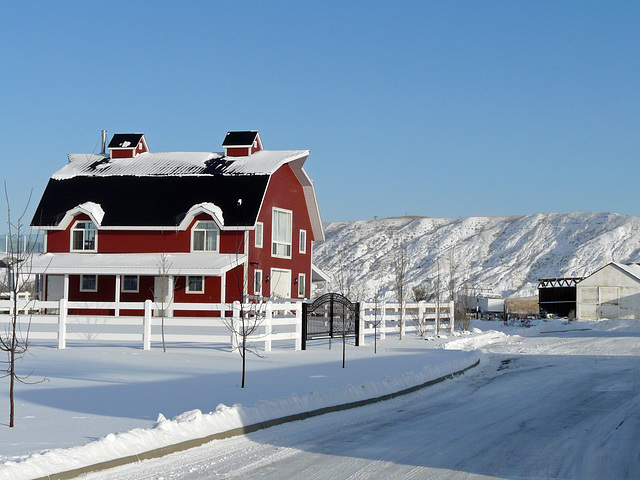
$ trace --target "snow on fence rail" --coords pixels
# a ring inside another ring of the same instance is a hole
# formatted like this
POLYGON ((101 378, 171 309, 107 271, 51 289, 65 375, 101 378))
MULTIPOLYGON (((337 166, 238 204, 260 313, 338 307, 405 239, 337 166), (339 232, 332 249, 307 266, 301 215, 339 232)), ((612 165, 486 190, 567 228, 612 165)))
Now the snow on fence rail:
POLYGON ((378 326, 377 330, 381 339, 385 339, 387 333, 393 333, 402 330, 402 335, 408 332, 424 333, 426 327, 432 325, 438 333, 443 326, 443 321, 450 331, 454 331, 454 303, 450 302, 438 304, 422 302, 405 302, 403 306, 398 302, 362 302, 360 306, 363 326, 360 331, 361 335, 368 334, 375 334, 377 322, 378 326))
MULTIPOLYGON (((238 340, 228 327, 229 322, 240 322, 240 302, 231 304, 215 303, 210 304, 176 303, 171 304, 171 311, 207 311, 220 316, 194 317, 160 316, 160 312, 156 305, 149 300, 142 302, 68 302, 64 300, 56 301, 27 301, 19 299, 16 306, 21 317, 21 328, 25 334, 28 327, 30 341, 56 341, 60 349, 66 348, 67 341, 95 342, 127 342, 142 343, 144 349, 149 351, 152 342, 162 342, 162 324, 164 324, 165 342, 206 343, 217 343, 231 345, 233 349, 237 348, 238 340), (78 309, 89 310, 138 311, 139 316, 73 315, 68 312, 78 309)), ((302 314, 302 302, 273 302, 269 301, 257 307, 255 303, 245 305, 244 310, 249 315, 260 315, 260 326, 254 334, 249 337, 250 342, 262 344, 265 351, 271 351, 273 342, 294 340, 296 350, 301 350, 302 314)), ((13 307, 11 300, 0 300, 0 329, 6 332, 13 307)))

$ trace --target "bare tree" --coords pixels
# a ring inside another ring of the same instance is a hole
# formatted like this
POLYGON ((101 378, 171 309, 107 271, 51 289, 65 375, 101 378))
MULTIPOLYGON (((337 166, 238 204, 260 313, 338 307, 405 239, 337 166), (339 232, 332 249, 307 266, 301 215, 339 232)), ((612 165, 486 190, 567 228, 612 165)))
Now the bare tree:
POLYGON ((31 316, 23 324, 20 312, 18 301, 32 279, 32 258, 36 248, 37 241, 28 238, 21 249, 20 241, 26 236, 24 219, 31 197, 31 193, 24 210, 15 221, 12 217, 9 199, 5 182, 4 187, 7 206, 7 223, 8 227, 7 242, 7 256, 5 260, 7 267, 7 284, 11 304, 8 324, 0 334, 0 351, 7 352, 7 359, 1 362, 5 365, 2 378, 9 377, 10 384, 9 393, 10 410, 9 427, 15 427, 15 407, 14 394, 16 382, 25 384, 30 383, 40 383, 46 379, 31 382, 27 381, 31 376, 33 372, 23 375, 18 374, 16 370, 16 363, 22 360, 29 348, 29 335, 31 324, 31 316))
POLYGON ((394 284, 397 300, 400 304, 400 334, 399 339, 402 340, 404 328, 404 310, 406 290, 406 272, 407 268, 406 253, 403 245, 397 243, 395 251, 394 274, 395 272, 394 284))
MULTIPOLYGON (((241 388, 245 388, 246 378, 246 367, 248 354, 252 354, 262 359, 262 356, 250 342, 250 337, 256 334, 263 323, 265 318, 268 299, 261 295, 257 296, 252 296, 248 295, 249 287, 248 283, 249 279, 247 264, 239 261, 243 245, 236 246, 236 266, 233 270, 236 284, 240 298, 237 317, 222 317, 222 321, 225 326, 231 333, 233 338, 238 339, 238 345, 231 348, 237 349, 241 357, 242 361, 241 388)), ((245 242, 249 240, 246 236, 245 242)))
POLYGON ((169 261, 166 253, 162 253, 159 261, 157 265, 158 273, 158 285, 154 285, 154 291, 153 293, 156 306, 161 318, 161 331, 163 350, 166 353, 165 330, 165 317, 167 316, 167 312, 174 300, 174 295, 177 290, 175 282, 171 282, 169 273, 173 264, 169 261), (155 292, 155 286, 159 286, 160 292, 155 292))
POLYGON ((381 287, 379 283, 374 284, 374 294, 373 298, 374 302, 374 318, 373 322, 374 330, 374 353, 377 353, 377 346, 378 330, 381 324, 382 318, 382 311, 378 317, 378 312, 380 309, 380 299, 382 295, 381 291, 381 287))

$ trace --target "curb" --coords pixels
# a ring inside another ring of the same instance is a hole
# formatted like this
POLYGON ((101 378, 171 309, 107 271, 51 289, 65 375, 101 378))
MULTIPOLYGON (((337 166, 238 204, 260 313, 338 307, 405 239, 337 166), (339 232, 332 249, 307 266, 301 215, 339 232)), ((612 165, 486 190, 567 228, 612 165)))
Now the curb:
POLYGON ((63 472, 56 473, 33 479, 34 480, 69 480, 84 474, 105 470, 133 463, 162 457, 174 453, 187 450, 216 440, 225 439, 246 434, 290 422, 297 421, 329 413, 351 409, 391 399, 417 391, 463 374, 470 369, 480 365, 479 358, 475 363, 463 369, 412 387, 377 397, 318 409, 310 411, 269 420, 202 437, 155 449, 137 454, 119 458, 63 472))

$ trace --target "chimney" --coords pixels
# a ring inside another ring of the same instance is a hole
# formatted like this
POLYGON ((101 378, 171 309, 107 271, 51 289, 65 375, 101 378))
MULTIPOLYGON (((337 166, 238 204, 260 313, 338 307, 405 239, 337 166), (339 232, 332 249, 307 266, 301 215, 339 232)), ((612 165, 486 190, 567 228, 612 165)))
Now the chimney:
POLYGON ((101 153, 104 154, 106 153, 106 144, 107 132, 106 130, 102 130, 101 133, 101 137, 102 141, 101 146, 101 153))

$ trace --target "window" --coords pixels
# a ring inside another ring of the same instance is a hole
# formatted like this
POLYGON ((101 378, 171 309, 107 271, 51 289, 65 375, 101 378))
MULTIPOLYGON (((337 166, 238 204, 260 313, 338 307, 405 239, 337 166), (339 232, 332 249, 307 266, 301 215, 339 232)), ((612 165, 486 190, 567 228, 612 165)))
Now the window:
POLYGON ((204 293, 204 280, 203 276, 187 276, 187 284, 186 293, 204 293))
POLYGON ((72 251, 96 251, 96 228, 92 222, 79 221, 74 226, 71 233, 72 243, 72 251))
POLYGON ((302 273, 298 275, 298 297, 301 298, 305 298, 306 296, 306 275, 302 273))
POLYGON ((263 277, 262 270, 255 270, 254 277, 254 295, 262 295, 262 279, 263 277))
POLYGON ((219 230, 216 224, 210 221, 198 221, 195 225, 192 231, 192 251, 210 251, 214 252, 218 251, 218 246, 219 230))
POLYGON ((291 270, 281 269, 277 269, 271 269, 270 288, 271 297, 278 298, 283 298, 287 299, 291 298, 291 289, 292 277, 291 270))
POLYGON ((255 234, 255 247, 258 248, 262 248, 263 246, 263 224, 262 222, 258 222, 256 223, 255 234))
POLYGON ((121 292, 139 292, 139 277, 136 275, 123 275, 121 278, 121 292))
POLYGON ((291 258, 292 244, 292 212, 290 211, 274 208, 272 222, 273 226, 272 231, 272 254, 274 257, 287 258, 291 258))
POLYGON ((81 275, 80 284, 80 292, 97 292, 97 275, 81 275))
POLYGON ((299 235, 299 253, 304 254, 306 254, 306 230, 300 230, 299 235))

